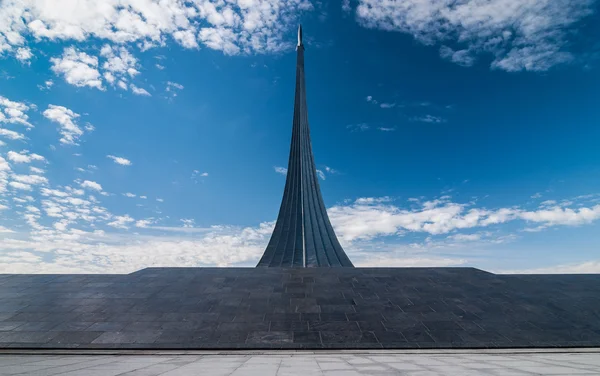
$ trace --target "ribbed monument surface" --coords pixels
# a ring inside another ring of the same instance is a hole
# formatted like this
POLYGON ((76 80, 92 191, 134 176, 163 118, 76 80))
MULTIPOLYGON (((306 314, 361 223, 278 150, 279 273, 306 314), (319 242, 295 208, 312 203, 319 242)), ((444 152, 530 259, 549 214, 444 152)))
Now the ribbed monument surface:
POLYGON ((69 348, 228 349, 245 348, 256 349, 277 348, 310 349, 333 348, 436 348, 565 347, 600 346, 600 275, 496 275, 470 268, 151 268, 127 275, 0 275, 0 348, 69 348))
POLYGON ((302 42, 302 30, 300 26, 298 34, 295 99, 294 106, 292 136, 285 189, 279 213, 273 234, 263 255, 258 264, 259 267, 353 267, 351 262, 340 245, 329 220, 320 190, 311 144, 306 99, 306 92, 304 68, 304 46, 302 42))

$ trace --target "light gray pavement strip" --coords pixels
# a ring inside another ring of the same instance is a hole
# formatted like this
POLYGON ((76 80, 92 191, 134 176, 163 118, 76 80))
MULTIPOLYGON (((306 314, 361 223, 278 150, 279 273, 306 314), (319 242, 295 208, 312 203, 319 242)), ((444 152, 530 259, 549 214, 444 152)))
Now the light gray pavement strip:
POLYGON ((127 375, 131 376, 214 375, 232 376, 245 375, 267 376, 356 375, 405 375, 412 376, 457 375, 465 376, 474 375, 600 375, 600 349, 574 349, 558 351, 512 351, 508 350, 486 351, 348 351, 306 352, 296 351, 252 352, 170 352, 166 351, 140 352, 81 352, 56 351, 0 352, 0 375, 29 375, 106 376, 127 375))

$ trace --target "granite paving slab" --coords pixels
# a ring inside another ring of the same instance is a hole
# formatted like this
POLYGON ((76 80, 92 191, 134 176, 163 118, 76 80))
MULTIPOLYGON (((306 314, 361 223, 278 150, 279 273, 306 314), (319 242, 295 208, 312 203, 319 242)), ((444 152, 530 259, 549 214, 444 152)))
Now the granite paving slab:
POLYGON ((283 352, 219 354, 178 354, 165 351, 161 354, 129 355, 102 355, 38 354, 34 351, 27 355, 0 354, 0 375, 7 375, 75 376, 84 375, 115 376, 119 375, 140 376, 156 376, 219 375, 298 376, 317 375, 321 376, 346 375, 464 376, 469 375, 515 376, 552 375, 600 375, 600 352, 566 352, 560 353, 533 352, 523 353, 467 353, 450 350, 433 353, 411 353, 380 350, 376 352, 363 351, 351 353, 338 351, 318 352, 283 352))
POLYGON ((0 348, 157 349, 368 349, 510 348, 600 347, 600 275, 496 275, 471 268, 148 268, 128 275, 0 275, 0 348))

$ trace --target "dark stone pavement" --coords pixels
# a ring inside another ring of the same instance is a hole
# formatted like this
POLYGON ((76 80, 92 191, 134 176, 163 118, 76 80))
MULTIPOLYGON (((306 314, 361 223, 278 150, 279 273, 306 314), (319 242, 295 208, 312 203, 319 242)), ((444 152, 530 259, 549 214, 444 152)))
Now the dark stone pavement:
POLYGON ((470 268, 149 268, 127 275, 0 275, 0 348, 159 349, 219 349, 422 348, 600 347, 600 275, 496 275, 470 268))

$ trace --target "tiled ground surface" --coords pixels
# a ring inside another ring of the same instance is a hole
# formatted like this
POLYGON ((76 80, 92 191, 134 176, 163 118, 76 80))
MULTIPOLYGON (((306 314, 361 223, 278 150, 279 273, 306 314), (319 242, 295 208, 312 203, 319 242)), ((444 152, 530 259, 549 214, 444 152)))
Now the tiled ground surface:
POLYGON ((460 348, 600 346, 600 275, 500 276, 469 268, 395 268, 391 269, 335 268, 292 269, 272 268, 149 268, 129 275, 0 275, 0 348, 178 348, 182 349, 233 348, 460 348))
POLYGON ((166 376, 209 375, 281 376, 342 375, 346 376, 367 375, 400 375, 417 376, 454 375, 458 376, 483 375, 499 376, 504 375, 600 375, 600 353, 526 354, 393 354, 382 351, 380 353, 362 354, 348 354, 332 353, 328 354, 260 355, 140 355, 136 356, 70 355, 52 355, 48 356, 28 355, 0 355, 0 375, 15 375, 114 376, 118 375, 141 376, 161 375, 166 376))

